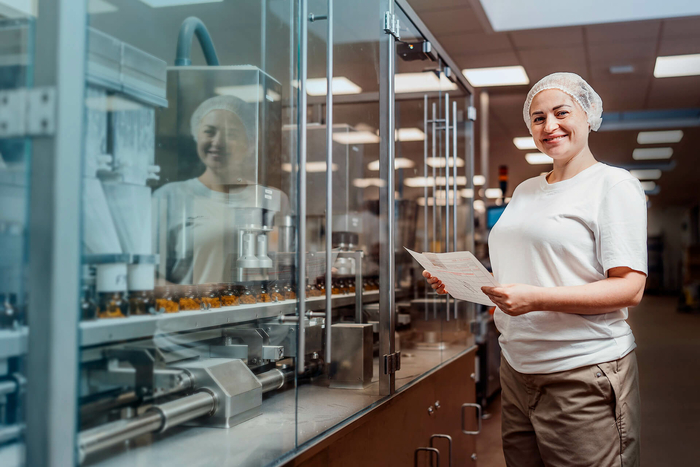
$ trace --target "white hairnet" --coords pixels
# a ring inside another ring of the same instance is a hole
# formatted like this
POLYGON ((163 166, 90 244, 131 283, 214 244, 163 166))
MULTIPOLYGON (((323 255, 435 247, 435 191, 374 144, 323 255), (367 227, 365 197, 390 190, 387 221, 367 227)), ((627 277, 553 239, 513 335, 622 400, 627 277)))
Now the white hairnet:
POLYGON ((580 105, 587 115, 591 130, 597 131, 602 123, 602 115, 603 107, 601 98, 585 80, 575 73, 560 72, 551 74, 543 78, 534 85, 528 94, 523 109, 523 117, 531 135, 532 133, 530 111, 531 104, 536 95, 542 91, 550 89, 556 89, 564 92, 569 95, 580 105))
POLYGON ((240 99, 236 97, 227 95, 223 95, 210 98, 202 102, 193 113, 190 121, 191 127, 191 132, 196 142, 199 128, 201 121, 206 115, 215 110, 226 110, 236 115, 243 123, 248 140, 248 144, 252 145, 255 140, 251 124, 248 120, 252 117, 250 106, 240 99))

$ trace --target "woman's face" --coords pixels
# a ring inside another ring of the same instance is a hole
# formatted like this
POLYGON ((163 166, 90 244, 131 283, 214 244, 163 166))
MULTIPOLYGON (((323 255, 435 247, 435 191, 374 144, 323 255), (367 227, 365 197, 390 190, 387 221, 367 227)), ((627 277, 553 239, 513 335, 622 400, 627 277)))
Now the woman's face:
POLYGON ((588 144, 589 127, 587 114, 573 98, 560 90, 550 89, 538 93, 533 100, 530 109, 530 119, 533 138, 538 149, 542 152, 556 160, 566 160, 580 153, 588 144))
POLYGON ((241 169, 240 164, 242 164, 248 151, 248 141, 244 124, 238 116, 231 112, 224 110, 212 110, 201 120, 197 136, 197 152, 199 157, 208 169, 219 172, 227 168, 236 170, 236 166, 241 169))

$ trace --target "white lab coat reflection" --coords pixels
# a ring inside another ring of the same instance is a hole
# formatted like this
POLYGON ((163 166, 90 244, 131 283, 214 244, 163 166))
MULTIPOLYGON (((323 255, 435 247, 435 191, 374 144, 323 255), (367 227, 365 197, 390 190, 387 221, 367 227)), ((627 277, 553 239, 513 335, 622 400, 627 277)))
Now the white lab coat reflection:
POLYGON ((232 270, 238 257, 236 230, 247 225, 262 225, 262 210, 241 208, 246 205, 251 192, 243 186, 232 187, 229 193, 212 191, 195 178, 186 181, 170 183, 157 190, 154 195, 158 219, 156 231, 157 252, 161 255, 159 276, 171 283, 182 284, 222 283, 232 282, 232 270))

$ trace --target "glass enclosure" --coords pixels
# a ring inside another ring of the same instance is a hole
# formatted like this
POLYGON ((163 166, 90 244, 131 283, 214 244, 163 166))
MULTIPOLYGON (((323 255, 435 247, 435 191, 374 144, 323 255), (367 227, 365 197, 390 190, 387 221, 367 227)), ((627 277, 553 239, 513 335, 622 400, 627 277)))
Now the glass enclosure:
MULTIPOLYGON (((62 220, 79 231, 77 245, 62 251, 78 260, 79 287, 65 286, 78 306, 55 306, 56 319, 78 324, 77 343, 66 341, 63 348, 77 348, 76 380, 67 385, 74 394, 76 418, 74 463, 85 465, 220 464, 263 466, 291 457, 298 447, 318 439, 337 424, 362 412, 474 345, 469 330, 471 306, 433 294, 421 276, 421 270, 404 249, 439 252, 472 249, 470 87, 404 1, 228 0, 207 3, 158 0, 126 0, 118 2, 85 2, 86 14, 71 30, 84 31, 85 53, 73 76, 85 86, 76 105, 84 115, 74 142, 81 150, 63 155, 79 165, 78 218, 62 220)), ((4 133, 0 114, 0 367, 0 465, 23 465, 23 353, 26 349, 26 266, 35 250, 27 246, 28 197, 47 195, 29 188, 28 169, 33 150, 31 135, 4 133)), ((31 88, 33 13, 10 19, 0 8, 0 91, 31 88)), ((40 420, 27 420, 27 446, 40 420)), ((59 286, 71 276, 70 268, 52 280, 59 286)))

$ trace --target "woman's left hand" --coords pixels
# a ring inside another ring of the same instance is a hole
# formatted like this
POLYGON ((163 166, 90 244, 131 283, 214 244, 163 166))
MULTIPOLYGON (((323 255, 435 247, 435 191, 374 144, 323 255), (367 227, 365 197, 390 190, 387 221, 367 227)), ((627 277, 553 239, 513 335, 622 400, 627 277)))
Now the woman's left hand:
POLYGON ((508 284, 497 287, 489 287, 485 286, 480 288, 498 308, 505 313, 512 316, 518 316, 529 312, 538 310, 540 307, 538 306, 540 299, 541 287, 539 287, 523 284, 508 284))

